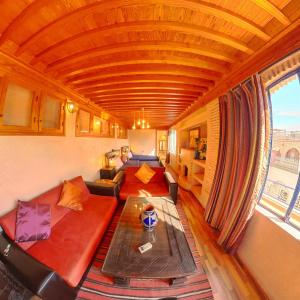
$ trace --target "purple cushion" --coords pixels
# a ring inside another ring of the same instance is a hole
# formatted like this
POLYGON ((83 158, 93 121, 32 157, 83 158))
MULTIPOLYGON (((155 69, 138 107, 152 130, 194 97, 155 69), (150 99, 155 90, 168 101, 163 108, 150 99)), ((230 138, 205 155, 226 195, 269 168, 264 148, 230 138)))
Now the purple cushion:
POLYGON ((15 242, 22 242, 42 240, 48 239, 50 235, 51 231, 51 212, 50 205, 46 204, 41 204, 34 202, 18 201, 18 205, 16 225, 16 229, 15 242))

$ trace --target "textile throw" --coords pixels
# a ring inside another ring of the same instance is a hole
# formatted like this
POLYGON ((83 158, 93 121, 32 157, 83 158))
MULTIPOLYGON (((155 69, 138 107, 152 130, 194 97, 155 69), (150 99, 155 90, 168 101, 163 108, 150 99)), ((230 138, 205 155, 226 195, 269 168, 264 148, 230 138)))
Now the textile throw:
POLYGON ((246 224, 254 213, 254 209, 259 199, 266 174, 269 149, 270 129, 270 120, 268 103, 262 86, 260 77, 257 74, 220 98, 220 136, 219 155, 214 182, 208 203, 206 208, 205 217, 207 222, 213 227, 220 231, 218 242, 227 252, 235 252, 244 232, 246 224))

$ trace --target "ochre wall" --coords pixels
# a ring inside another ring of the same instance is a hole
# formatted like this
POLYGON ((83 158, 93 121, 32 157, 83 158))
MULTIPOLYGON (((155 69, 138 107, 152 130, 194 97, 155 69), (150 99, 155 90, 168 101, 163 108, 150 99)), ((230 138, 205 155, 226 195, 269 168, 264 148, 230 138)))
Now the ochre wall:
POLYGON ((156 130, 154 129, 138 129, 134 130, 128 130, 128 138, 131 149, 134 153, 146 155, 155 155, 156 153, 156 130))
POLYGON ((285 230, 279 224, 287 228, 288 226, 274 217, 263 209, 258 208, 250 222, 243 240, 238 250, 238 255, 240 259, 250 272, 257 282, 272 300, 289 300, 300 299, 300 287, 299 283, 300 273, 300 245, 299 241, 300 237, 300 233, 294 228, 290 234, 285 230))
POLYGON ((82 175, 85 180, 94 180, 99 177, 99 170, 104 163, 104 154, 112 149, 116 149, 128 144, 128 140, 126 139, 83 137, 75 137, 75 114, 72 115, 67 112, 66 125, 66 136, 0 136, 0 215, 11 209, 15 206, 18 199, 23 200, 29 200, 33 197, 42 193, 60 183, 65 179, 71 178, 78 175, 82 175))

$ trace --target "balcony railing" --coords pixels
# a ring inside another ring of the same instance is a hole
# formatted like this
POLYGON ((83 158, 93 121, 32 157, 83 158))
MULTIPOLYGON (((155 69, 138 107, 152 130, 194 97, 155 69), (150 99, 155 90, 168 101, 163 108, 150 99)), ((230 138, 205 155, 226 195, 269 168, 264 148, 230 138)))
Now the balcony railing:
MULTIPOLYGON (((263 194, 267 196, 272 198, 274 201, 278 201, 279 202, 285 206, 288 207, 289 205, 295 190, 295 188, 288 186, 273 180, 267 179, 265 187, 264 192, 263 194)), ((299 195, 294 208, 300 211, 300 195, 299 195)))
POLYGON ((298 174, 299 165, 299 161, 297 160, 292 160, 284 158, 276 158, 275 160, 271 162, 271 166, 276 167, 283 170, 296 174, 298 174))

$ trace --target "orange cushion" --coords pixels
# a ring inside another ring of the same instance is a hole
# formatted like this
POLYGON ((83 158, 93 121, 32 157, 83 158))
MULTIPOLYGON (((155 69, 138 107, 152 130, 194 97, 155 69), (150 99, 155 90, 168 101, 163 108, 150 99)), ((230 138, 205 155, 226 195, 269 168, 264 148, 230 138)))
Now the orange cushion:
POLYGON ((81 211, 82 209, 82 191, 80 188, 68 181, 64 181, 64 185, 63 188, 58 205, 60 206, 69 208, 74 210, 81 211))
POLYGON ((145 184, 148 184, 153 176, 154 176, 156 172, 150 168, 147 164, 144 163, 135 174, 135 175, 139 180, 145 184))

